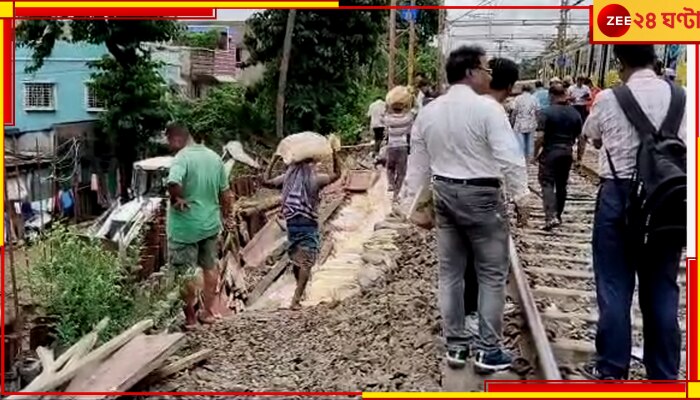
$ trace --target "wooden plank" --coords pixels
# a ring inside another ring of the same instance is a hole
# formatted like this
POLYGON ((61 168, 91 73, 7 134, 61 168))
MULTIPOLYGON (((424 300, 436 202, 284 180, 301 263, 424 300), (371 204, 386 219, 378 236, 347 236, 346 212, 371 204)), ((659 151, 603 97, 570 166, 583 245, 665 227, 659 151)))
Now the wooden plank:
POLYGON ((179 359, 165 366, 159 368, 151 373, 148 378, 148 382, 154 382, 158 380, 166 378, 183 370, 187 369, 196 365, 209 358, 214 351, 211 349, 205 349, 200 351, 179 359))
POLYGON ((276 219, 271 219, 251 240, 241 251, 240 255, 245 262, 246 266, 257 267, 263 264, 269 256, 270 256, 286 242, 285 229, 280 221, 276 219))
POLYGON ((375 171, 369 170, 352 170, 348 172, 345 188, 346 190, 352 192, 365 192, 375 183, 375 179, 376 175, 375 171))
MULTIPOLYGON (((64 368, 56 372, 53 371, 43 372, 20 392, 46 392, 58 388, 72 379, 85 367, 101 361, 130 341, 132 339, 153 326, 153 321, 149 319, 141 321, 91 352, 84 357, 80 358, 79 362, 69 367, 64 368)), ((81 339, 78 343, 68 350, 53 364, 54 368, 58 368, 63 363, 68 361, 74 357, 65 355, 73 350, 76 354, 81 347, 81 342, 91 340, 91 335, 96 335, 103 323, 101 322, 95 330, 81 339)), ((9 399, 33 399, 36 397, 32 395, 15 394, 6 398, 9 399)))
MULTIPOLYGON (((263 278, 254 289, 247 298, 245 304, 247 306, 254 304, 262 295, 279 277, 284 271, 289 261, 289 256, 285 253, 282 257, 263 278)), ((319 218, 319 227, 322 227, 325 223, 345 200, 345 198, 341 197, 328 204, 324 209, 319 218)))
MULTIPOLYGON (((185 342, 185 334, 178 333, 166 335, 146 335, 142 334, 136 337, 95 368, 83 369, 71 382, 65 391, 69 392, 122 392, 129 389, 144 378, 152 371, 161 366, 167 358, 173 354, 185 342)), ((102 394, 87 397, 91 399, 102 399, 109 396, 102 394)))

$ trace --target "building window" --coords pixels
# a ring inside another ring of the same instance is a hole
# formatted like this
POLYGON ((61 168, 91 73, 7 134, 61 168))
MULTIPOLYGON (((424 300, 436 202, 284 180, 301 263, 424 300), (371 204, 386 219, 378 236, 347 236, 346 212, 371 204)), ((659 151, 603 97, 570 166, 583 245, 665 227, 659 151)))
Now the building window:
POLYGON ((96 92, 95 88, 89 82, 85 84, 85 99, 86 107, 87 111, 95 112, 104 111, 105 107, 105 103, 103 99, 100 99, 96 92))
POLYGON ((55 83, 46 83, 32 82, 30 83, 24 83, 24 109, 30 111, 54 111, 56 106, 55 89, 55 83))

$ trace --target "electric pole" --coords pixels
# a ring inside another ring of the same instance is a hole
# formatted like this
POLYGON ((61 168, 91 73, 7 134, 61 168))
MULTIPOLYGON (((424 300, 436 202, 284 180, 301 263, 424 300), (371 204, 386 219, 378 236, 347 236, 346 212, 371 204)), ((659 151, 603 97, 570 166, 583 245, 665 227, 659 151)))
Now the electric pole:
POLYGON ((502 52, 504 41, 503 39, 499 39, 494 41, 498 44, 498 55, 499 59, 502 55, 502 52))
MULTIPOLYGON (((443 7, 439 9, 438 28, 438 70, 436 75, 437 81, 437 88, 439 93, 442 93, 446 79, 445 78, 445 63, 446 53, 445 49, 446 35, 446 11, 443 7)), ((440 0, 439 5, 444 7, 444 0, 440 0)))
POLYGON ((288 12, 285 35, 283 45, 282 59, 281 62, 278 88, 276 114, 276 134, 278 138, 282 138, 284 134, 284 116, 285 94, 290 57, 292 40, 294 24, 295 24, 296 9, 290 9, 288 12))
MULTIPOLYGON (((568 19, 568 9, 562 8, 560 11, 560 23, 558 27, 557 45, 558 51, 557 67, 560 76, 564 74, 565 68, 564 49, 566 44, 566 40, 568 19)), ((569 4, 569 0, 561 0, 561 7, 567 7, 569 4)))
MULTIPOLYGON (((412 87, 414 83, 415 51, 416 31, 415 33, 416 25, 415 27, 417 12, 414 15, 414 10, 415 9, 411 8, 408 13, 409 17, 409 42, 407 70, 408 70, 408 77, 407 81, 409 87, 412 87)), ((410 5, 414 8, 416 4, 416 0, 411 0, 410 5)))
POLYGON ((396 61, 396 12, 397 0, 390 0, 389 23, 389 51, 388 74, 388 90, 391 90, 394 86, 395 63, 396 61))

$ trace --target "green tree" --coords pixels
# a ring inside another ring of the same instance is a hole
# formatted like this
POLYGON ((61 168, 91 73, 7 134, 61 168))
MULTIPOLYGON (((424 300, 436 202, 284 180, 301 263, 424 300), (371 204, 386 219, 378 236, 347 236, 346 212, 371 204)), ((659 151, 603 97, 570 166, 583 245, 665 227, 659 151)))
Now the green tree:
POLYGON ((211 29, 205 32, 191 32, 185 31, 174 41, 178 44, 184 46, 198 48, 217 49, 221 35, 219 31, 215 29, 211 29))
MULTIPOLYGON (((385 88, 387 60, 387 33, 388 11, 363 9, 342 13, 331 10, 299 10, 296 16, 285 99, 285 133, 313 130, 323 133, 336 132, 354 137, 358 127, 364 123, 365 102, 377 94, 376 88, 385 88)), ((252 91, 254 98, 263 99, 264 103, 274 104, 287 16, 287 10, 268 10, 256 14, 248 20, 248 30, 244 42, 251 55, 251 62, 264 64, 268 67, 265 79, 252 91)), ((425 72, 431 75, 432 71, 423 71, 423 65, 429 65, 427 57, 422 56, 431 50, 424 50, 437 32, 438 10, 419 10, 417 21, 417 72, 425 72)), ((351 6, 386 5, 382 0, 343 0, 340 4, 351 6)), ((438 0, 417 0, 416 5, 436 5, 438 0)), ((408 22, 397 16, 398 29, 408 28, 408 22)), ((407 48, 407 35, 403 35, 396 47, 407 48)))
POLYGON ((89 64, 94 70, 93 77, 96 90, 105 102, 107 110, 101 117, 102 130, 108 134, 114 146, 120 169, 120 194, 123 200, 127 199, 133 164, 139 152, 147 143, 147 139, 161 130, 167 121, 167 109, 164 101, 166 88, 163 80, 156 72, 159 64, 151 59, 149 51, 144 47, 144 43, 168 41, 179 36, 183 28, 176 21, 160 20, 123 20, 95 19, 59 21, 33 20, 22 21, 16 28, 17 45, 33 49, 32 62, 26 68, 27 72, 37 71, 50 55, 57 40, 104 45, 109 53, 100 60, 89 64))
MULTIPOLYGON (((376 48, 384 33, 386 12, 358 10, 342 13, 331 10, 299 10, 296 16, 286 91, 285 108, 285 133, 309 130, 328 133, 334 130, 334 122, 330 114, 338 114, 338 107, 345 108, 355 99, 348 98, 347 92, 352 82, 360 79, 361 67, 369 62, 376 52, 376 48)), ((261 97, 274 105, 279 75, 279 67, 287 17, 287 10, 267 10, 256 14, 248 22, 249 31, 245 38, 245 45, 251 54, 252 62, 264 63, 268 67, 265 78, 255 90, 255 97, 261 97)), ((372 5, 371 1, 360 0, 351 2, 355 5, 372 5)))
POLYGON ((524 59, 520 62, 520 80, 537 79, 538 77, 538 58, 528 58, 524 59))
POLYGON ((234 84, 222 84, 211 89, 205 97, 194 99, 175 97, 172 102, 171 109, 171 119, 179 121, 186 125, 193 135, 206 139, 207 144, 217 147, 231 140, 239 140, 244 141, 266 130, 271 130, 274 122, 270 116, 271 111, 263 109, 253 101, 246 99, 244 89, 234 84))

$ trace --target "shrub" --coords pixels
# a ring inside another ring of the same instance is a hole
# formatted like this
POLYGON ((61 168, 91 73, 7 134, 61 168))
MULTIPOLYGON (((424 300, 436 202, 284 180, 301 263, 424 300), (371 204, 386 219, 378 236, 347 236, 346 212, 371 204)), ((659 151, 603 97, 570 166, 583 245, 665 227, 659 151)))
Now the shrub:
POLYGON ((31 296, 43 309, 47 314, 58 317, 57 333, 60 343, 73 343, 89 331, 104 317, 110 317, 110 323, 104 333, 108 337, 122 329, 129 318, 133 303, 123 285, 124 276, 117 257, 101 248, 98 243, 81 238, 65 228, 60 226, 48 234, 45 240, 39 243, 38 253, 46 256, 33 260, 33 264, 26 272, 31 296))
MULTIPOLYGON (((92 330, 97 323, 106 316, 110 318, 109 326, 101 333, 101 339, 109 339, 143 318, 154 318, 156 326, 160 326, 171 318, 179 303, 173 294, 181 281, 172 277, 163 280, 164 284, 155 284, 151 282, 137 283, 130 280, 117 255, 104 249, 98 241, 77 235, 75 231, 59 225, 48 234, 44 240, 38 243, 30 268, 25 271, 24 277, 33 300, 45 314, 57 317, 57 338, 60 345, 70 345, 92 330)), ((128 265, 134 265, 136 251, 130 248, 128 265)))

